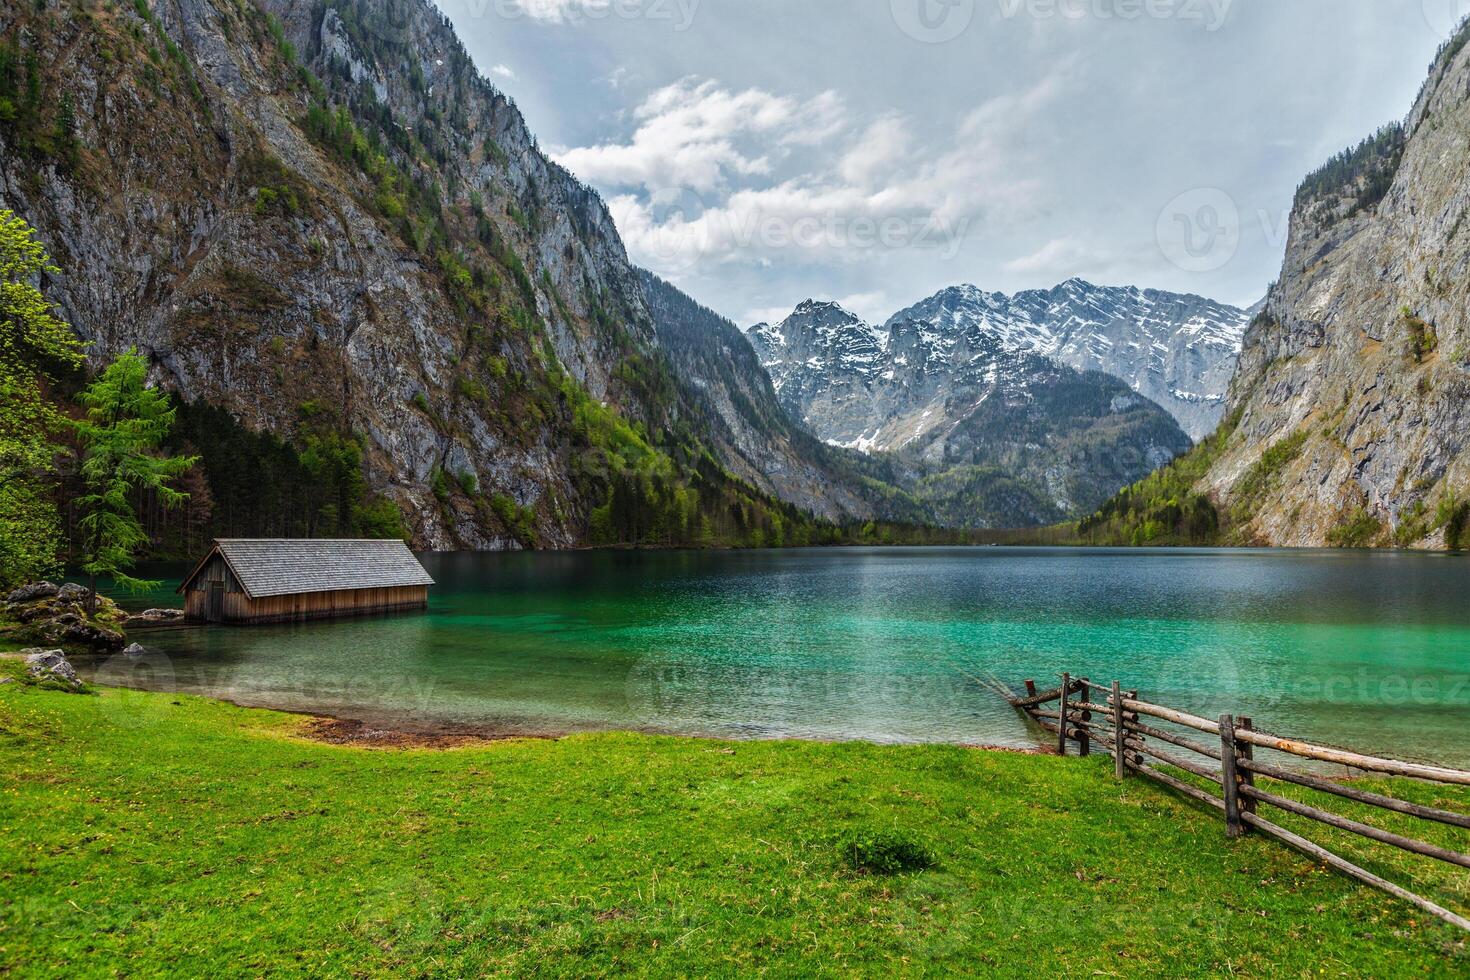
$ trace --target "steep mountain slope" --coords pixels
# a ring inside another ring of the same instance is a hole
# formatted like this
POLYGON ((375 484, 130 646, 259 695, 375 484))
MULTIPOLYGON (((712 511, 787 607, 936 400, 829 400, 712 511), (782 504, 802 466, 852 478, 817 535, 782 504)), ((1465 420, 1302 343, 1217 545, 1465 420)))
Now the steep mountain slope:
POLYGON ((1190 441, 1167 413, 1116 378, 1097 372, 1081 372, 1043 356, 978 317, 946 320, 947 332, 936 328, 933 310, 911 317, 901 314, 877 330, 835 304, 808 301, 778 326, 760 325, 748 332, 780 393, 783 404, 825 440, 865 451, 897 452, 925 467, 918 493, 945 518, 984 526, 1037 524, 1091 511, 1111 494, 1190 448, 1190 441))
POLYGON ((706 415, 711 444, 728 470, 775 496, 836 522, 877 518, 922 523, 932 518, 915 500, 895 486, 904 476, 891 460, 873 458, 826 445, 793 420, 778 401, 769 376, 761 366, 751 345, 733 323, 704 307, 650 272, 639 270, 660 346, 668 353, 680 378, 690 385, 706 415))
POLYGON ((825 437, 846 445, 863 441, 864 448, 893 448, 891 438, 905 438, 906 430, 897 430, 889 437, 853 432, 864 413, 861 401, 848 405, 855 381, 916 368, 915 357, 923 358, 929 376, 941 374, 956 360, 955 351, 997 345, 1007 352, 1039 354, 1081 371, 1101 371, 1126 380, 1134 389, 1170 412, 1193 439, 1213 430, 1223 414, 1225 395, 1251 313, 1199 297, 1126 287, 1099 287, 1075 278, 1049 290, 1026 291, 1013 296, 984 292, 970 285, 949 288, 891 317, 882 327, 872 327, 829 305, 804 303, 785 324, 752 327, 752 335, 787 405, 825 437))
MULTIPOLYGON (((418 545, 438 548, 565 547, 585 542, 782 541, 800 519, 714 464, 703 446, 695 403, 661 353, 638 280, 602 200, 542 155, 516 107, 478 75, 447 23, 425 0, 166 0, 119 5, 64 0, 0 8, 0 202, 36 225, 60 268, 45 287, 90 346, 94 364, 134 345, 151 358, 155 379, 179 393, 205 452, 205 467, 216 493, 279 473, 339 473, 325 503, 313 493, 260 486, 257 498, 289 500, 303 512, 270 525, 294 533, 360 533, 384 503, 401 514, 418 545), (246 437, 258 431, 280 441, 258 445, 246 437)), ((241 493, 215 519, 256 504, 241 493)))
POLYGON ((1107 507, 1083 529, 1095 537, 1155 540, 1182 534, 1169 504, 1183 493, 1215 503, 1226 540, 1294 546, 1403 544, 1434 548, 1470 544, 1470 348, 1470 156, 1465 149, 1470 126, 1470 32, 1467 28, 1442 50, 1406 123, 1391 126, 1310 176, 1297 194, 1283 273, 1249 332, 1229 397, 1227 422, 1211 444, 1107 507))

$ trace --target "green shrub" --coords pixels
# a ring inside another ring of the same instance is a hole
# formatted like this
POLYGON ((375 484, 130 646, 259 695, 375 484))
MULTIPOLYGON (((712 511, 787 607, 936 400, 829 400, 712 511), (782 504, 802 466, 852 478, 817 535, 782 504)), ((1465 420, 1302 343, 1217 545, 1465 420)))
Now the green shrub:
POLYGON ((431 475, 431 488, 436 498, 442 503, 447 503, 453 494, 452 486, 446 473, 440 467, 435 467, 431 475))
POLYGON ((520 507, 513 498, 504 494, 494 494, 490 501, 491 510, 509 533, 524 547, 533 548, 537 546, 538 536, 535 526, 536 510, 531 506, 520 507))
POLYGON ((391 498, 377 498, 361 505, 356 509, 355 516, 363 536, 372 539, 399 539, 407 541, 412 538, 404 525, 401 511, 391 498))
POLYGON ((1403 511, 1400 517, 1400 522, 1394 533, 1394 542, 1400 547, 1408 547, 1427 536, 1430 530, 1426 504, 1421 499, 1403 511))
POLYGON ((924 844, 898 832, 862 829, 850 831, 839 840, 838 847, 839 858, 846 867, 856 872, 880 875, 893 875, 905 872, 920 871, 934 866, 936 861, 924 844))
POLYGON ((95 694, 96 692, 84 683, 78 687, 47 674, 37 677, 27 674, 23 677, 22 684, 44 691, 53 691, 70 694, 95 694))
POLYGON ((289 187, 259 187, 257 191, 254 212, 257 216, 267 216, 273 214, 290 217, 298 212, 300 206, 298 199, 293 189, 289 187))
POLYGON ((488 406, 491 400, 490 392, 484 384, 476 379, 461 375, 456 380, 456 389, 460 395, 470 401, 482 406, 488 406))
POLYGON ((1260 458, 1236 483, 1232 492, 1235 499, 1231 509, 1231 516, 1235 523, 1244 524, 1253 518, 1271 491, 1275 489, 1281 472, 1299 457, 1310 434, 1307 430, 1301 430, 1279 441, 1263 452, 1260 458))
POLYGON ((1447 549, 1453 551, 1463 550, 1470 542, 1466 537, 1466 532, 1470 527, 1470 503, 1454 504, 1454 496, 1447 498, 1448 507, 1442 504, 1442 509, 1447 512, 1444 523, 1447 549))
POLYGON ((1409 349, 1417 363, 1422 363, 1425 358, 1435 352, 1438 347, 1438 335, 1434 326, 1416 315, 1406 306, 1402 311, 1403 320, 1408 337, 1409 349))
POLYGON ((1329 545, 1336 548, 1352 549, 1370 547, 1383 532, 1383 526, 1380 520, 1371 514, 1364 507, 1359 507, 1348 515, 1347 519, 1329 532, 1327 538, 1329 545))

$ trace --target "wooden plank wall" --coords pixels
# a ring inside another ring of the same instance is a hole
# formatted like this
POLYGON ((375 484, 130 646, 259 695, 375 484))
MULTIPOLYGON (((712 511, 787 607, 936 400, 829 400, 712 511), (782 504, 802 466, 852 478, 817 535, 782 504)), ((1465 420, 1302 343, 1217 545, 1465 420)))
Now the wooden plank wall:
MULTIPOLYGON (((246 624, 276 623, 345 617, 425 609, 428 601, 428 586, 406 586, 295 594, 251 599, 242 592, 225 591, 222 621, 227 623, 246 624)), ((207 580, 200 578, 206 589, 187 591, 186 596, 186 613, 190 619, 205 620, 208 612, 207 580)))

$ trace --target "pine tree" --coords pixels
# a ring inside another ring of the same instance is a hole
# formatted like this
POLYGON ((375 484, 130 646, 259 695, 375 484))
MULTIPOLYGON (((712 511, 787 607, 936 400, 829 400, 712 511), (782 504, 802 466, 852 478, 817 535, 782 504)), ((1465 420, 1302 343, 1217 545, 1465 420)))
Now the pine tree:
POLYGON ((176 412, 165 393, 146 386, 147 362, 132 349, 116 358, 81 394, 79 400, 87 410, 86 419, 73 423, 84 451, 80 468, 87 493, 77 502, 81 508, 82 567, 90 576, 87 611, 95 612, 97 576, 106 575, 125 588, 137 590, 152 587, 155 583, 132 578, 128 573, 148 539, 138 516, 135 499, 139 492, 151 492, 168 509, 185 501, 188 495, 169 485, 197 462, 197 457, 168 457, 159 451, 174 423, 176 412))

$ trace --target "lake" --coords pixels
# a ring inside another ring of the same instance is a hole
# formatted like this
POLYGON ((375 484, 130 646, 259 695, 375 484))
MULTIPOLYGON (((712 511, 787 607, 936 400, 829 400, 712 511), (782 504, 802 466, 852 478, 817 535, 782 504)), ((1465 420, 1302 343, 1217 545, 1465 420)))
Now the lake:
MULTIPOLYGON (((1213 717, 1226 711, 1253 716, 1260 728, 1396 755, 1470 765, 1470 562, 1451 556, 1358 552, 1152 551, 973 548, 640 553, 435 554, 422 557, 437 583, 427 614, 273 627, 188 629, 142 635, 153 654, 138 666, 119 658, 78 665, 105 683, 198 693, 246 704, 329 714, 406 727, 465 725, 536 734, 617 729, 727 737, 963 743, 1030 748, 1044 738, 986 686, 992 675, 1017 689, 1026 677, 1051 687, 1058 672, 1122 682, 1163 703, 1213 717)), ((128 599, 130 608, 179 601, 171 593, 185 567, 146 569, 169 582, 158 594, 128 599)))

